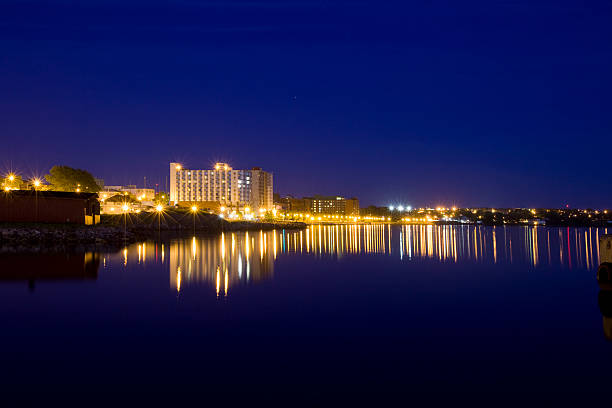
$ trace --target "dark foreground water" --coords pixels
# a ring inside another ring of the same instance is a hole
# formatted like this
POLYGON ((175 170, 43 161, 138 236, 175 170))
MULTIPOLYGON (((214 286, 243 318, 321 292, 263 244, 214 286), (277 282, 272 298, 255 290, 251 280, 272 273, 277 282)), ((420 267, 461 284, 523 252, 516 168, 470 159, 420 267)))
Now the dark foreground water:
POLYGON ((599 290, 595 277, 599 259, 597 240, 607 230, 528 227, 378 226, 314 226, 307 230, 242 233, 137 244, 117 253, 53 254, 14 254, 0 251, 0 383, 3 398, 48 401, 57 397, 93 402, 164 402, 197 401, 201 404, 286 400, 287 404, 394 400, 400 402, 455 403, 468 401, 495 404, 609 401, 612 379, 612 322, 602 314, 612 316, 610 295, 599 290))

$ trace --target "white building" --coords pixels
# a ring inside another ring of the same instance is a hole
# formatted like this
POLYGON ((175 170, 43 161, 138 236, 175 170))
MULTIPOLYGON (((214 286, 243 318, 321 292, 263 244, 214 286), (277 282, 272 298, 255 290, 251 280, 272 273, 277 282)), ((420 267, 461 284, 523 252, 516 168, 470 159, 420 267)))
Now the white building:
POLYGON ((184 168, 178 163, 170 163, 170 204, 201 202, 214 202, 222 206, 239 208, 250 207, 254 210, 263 209, 269 210, 273 209, 273 175, 257 167, 250 170, 235 170, 225 163, 216 163, 213 169, 207 170, 193 170, 184 168))

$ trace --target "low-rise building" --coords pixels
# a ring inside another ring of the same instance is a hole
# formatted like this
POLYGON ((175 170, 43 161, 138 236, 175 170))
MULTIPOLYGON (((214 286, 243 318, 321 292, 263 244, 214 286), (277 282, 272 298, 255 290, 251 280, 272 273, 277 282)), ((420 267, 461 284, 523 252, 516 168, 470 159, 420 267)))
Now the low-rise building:
POLYGON ((49 191, 21 190, 12 190, 0 193, 0 222, 28 222, 61 223, 92 225, 100 222, 100 206, 97 193, 84 193, 49 191))
POLYGON ((129 194, 142 201, 148 201, 153 202, 156 194, 154 189, 150 188, 139 188, 134 185, 123 186, 117 185, 107 186, 100 192, 100 198, 104 200, 118 194, 129 194))
POLYGON ((305 199, 311 214, 327 214, 340 215, 359 216, 359 202, 357 198, 346 198, 339 196, 323 196, 317 195, 313 197, 306 197, 305 199))
POLYGON ((290 196, 277 198, 277 204, 280 205, 282 211, 297 213, 309 213, 313 215, 319 214, 330 215, 336 215, 359 216, 359 202, 357 198, 346 198, 339 196, 326 196, 316 195, 312 197, 295 198, 290 196))

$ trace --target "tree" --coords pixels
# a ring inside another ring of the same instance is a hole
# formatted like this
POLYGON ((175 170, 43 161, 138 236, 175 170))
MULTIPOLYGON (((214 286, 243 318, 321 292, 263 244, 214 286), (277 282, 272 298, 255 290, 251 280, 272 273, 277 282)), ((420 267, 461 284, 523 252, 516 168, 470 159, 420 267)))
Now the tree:
POLYGON ((51 189, 57 191, 66 191, 97 192, 102 189, 97 184, 93 176, 85 170, 72 168, 67 166, 53 166, 50 170, 49 174, 44 177, 50 185, 51 189))
POLYGON ((111 197, 105 200, 106 202, 113 203, 137 203, 138 201, 133 195, 126 193, 124 194, 118 194, 111 197))

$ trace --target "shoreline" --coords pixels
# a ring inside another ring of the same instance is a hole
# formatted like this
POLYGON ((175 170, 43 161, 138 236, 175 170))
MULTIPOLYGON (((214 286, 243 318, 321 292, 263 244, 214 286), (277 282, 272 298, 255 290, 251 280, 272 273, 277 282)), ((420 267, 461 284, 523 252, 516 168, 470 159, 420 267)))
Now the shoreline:
POLYGON ((105 223, 94 226, 59 224, 0 223, 0 253, 5 252, 25 251, 42 248, 59 251, 67 249, 88 250, 115 250, 136 242, 150 240, 164 240, 197 236, 210 236, 226 232, 286 230, 302 230, 307 228, 311 225, 388 225, 392 226, 427 225, 446 225, 476 227, 528 227, 551 228, 612 228, 612 225, 562 225, 486 224, 434 223, 399 223, 395 222, 375 223, 314 223, 310 224, 298 222, 256 222, 240 221, 232 222, 224 221, 213 225, 206 223, 196 223, 196 227, 178 224, 174 225, 166 225, 134 224, 125 226, 112 223, 105 223))
MULTIPOLYGON (((190 237, 194 235, 194 229, 183 226, 162 226, 161 228, 138 224, 123 226, 108 223, 91 226, 68 224, 27 223, 0 223, 0 253, 6 249, 11 253, 15 249, 23 250, 37 248, 55 249, 59 251, 66 249, 79 249, 114 250, 139 241, 155 239, 165 239, 190 237)), ((215 235, 224 232, 252 231, 281 229, 298 230, 304 229, 308 226, 303 223, 239 222, 217 225, 196 225, 195 236, 215 235)))

